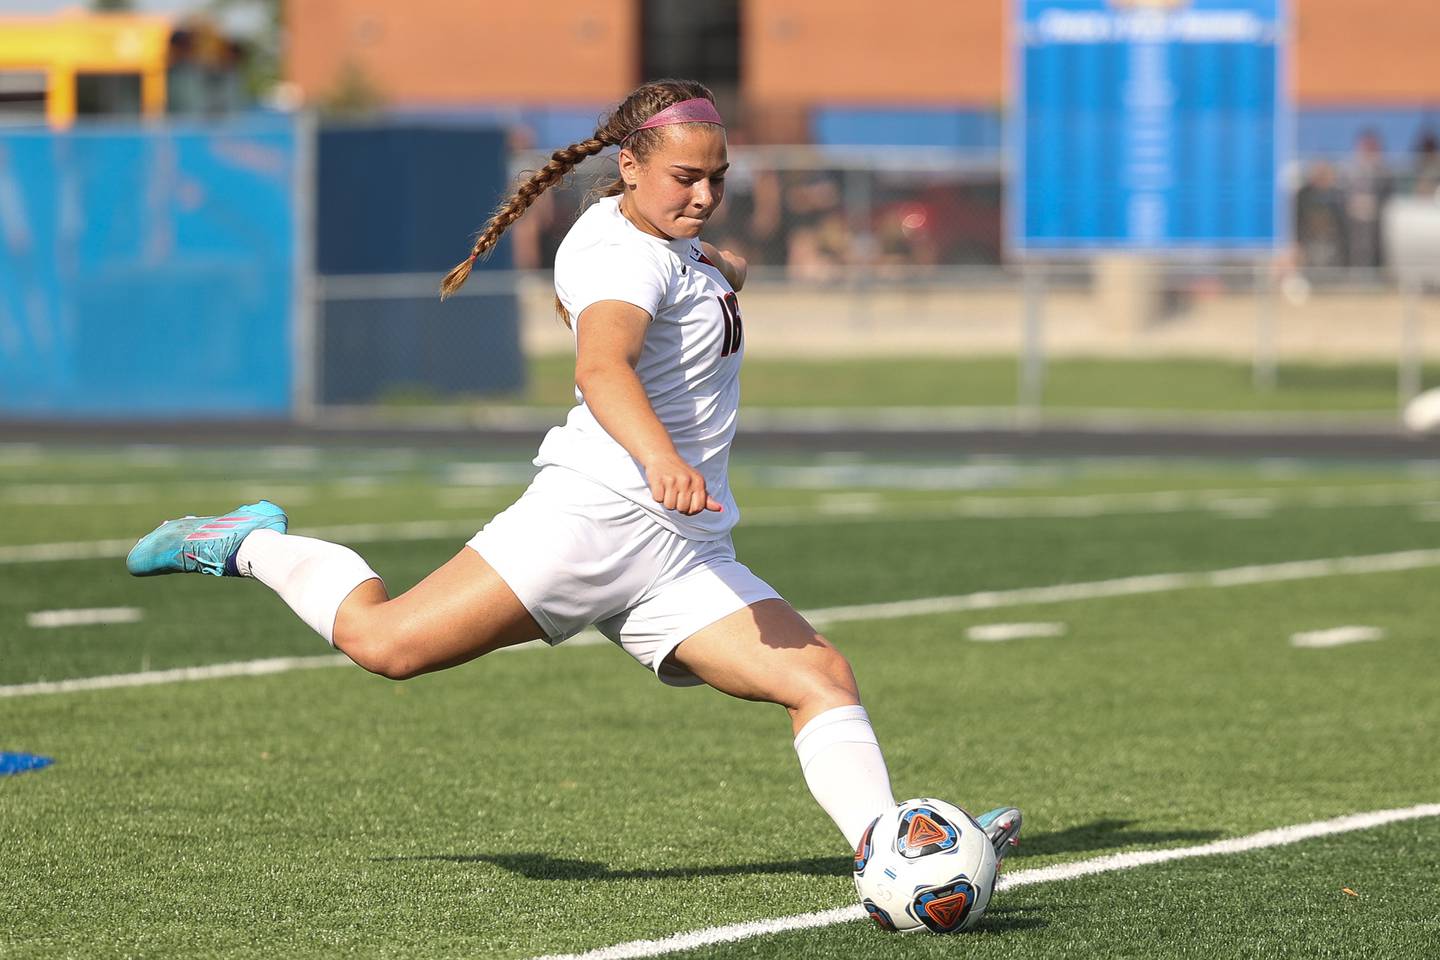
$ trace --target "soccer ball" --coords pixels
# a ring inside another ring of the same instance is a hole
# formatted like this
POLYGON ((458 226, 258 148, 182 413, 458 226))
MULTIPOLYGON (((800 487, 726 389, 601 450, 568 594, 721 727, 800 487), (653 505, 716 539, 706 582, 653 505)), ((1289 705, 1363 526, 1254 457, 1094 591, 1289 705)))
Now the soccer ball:
POLYGON ((1419 394, 1408 402, 1402 412, 1403 423, 1408 430, 1414 433, 1435 433, 1440 426, 1440 389, 1432 389, 1419 394))
POLYGON ((883 929, 904 932, 927 930, 936 933, 956 932, 974 927, 985 913, 996 880, 997 862, 992 843, 975 820, 959 807, 940 800, 921 798, 902 802, 872 822, 860 840, 854 859, 854 880, 862 905, 872 919, 883 929))

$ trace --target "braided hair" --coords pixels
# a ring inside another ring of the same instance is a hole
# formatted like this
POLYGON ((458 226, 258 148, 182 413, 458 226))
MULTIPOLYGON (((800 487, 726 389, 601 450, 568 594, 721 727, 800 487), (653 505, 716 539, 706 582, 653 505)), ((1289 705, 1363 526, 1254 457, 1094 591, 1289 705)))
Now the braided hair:
MULTIPOLYGON (((602 119, 591 137, 554 151, 545 166, 528 174, 509 198, 499 205, 476 239, 469 256, 454 267, 441 282, 440 292, 442 301, 464 285, 477 259, 488 257, 507 228, 516 222, 543 192, 558 183, 580 163, 608 147, 623 144, 641 161, 661 142, 664 130, 660 128, 637 130, 640 125, 664 109, 682 101, 702 97, 713 101, 713 95, 704 85, 693 81, 668 79, 649 82, 638 87, 602 119)), ((623 180, 618 178, 596 192, 598 196, 614 196, 624 191, 623 180)))

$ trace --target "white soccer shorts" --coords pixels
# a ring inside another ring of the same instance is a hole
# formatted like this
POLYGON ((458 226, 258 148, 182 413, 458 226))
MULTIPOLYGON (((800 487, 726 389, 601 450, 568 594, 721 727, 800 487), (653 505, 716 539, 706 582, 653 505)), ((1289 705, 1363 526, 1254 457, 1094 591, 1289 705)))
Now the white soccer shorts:
POLYGON ((664 682, 676 686, 696 685, 703 681, 665 659, 679 643, 707 626, 758 601, 779 597, 775 590, 736 560, 730 536, 711 541, 690 540, 661 526, 640 505, 569 469, 553 466, 544 468, 517 502, 491 520, 468 544, 495 569, 546 633, 546 642, 557 645, 592 624, 664 682))

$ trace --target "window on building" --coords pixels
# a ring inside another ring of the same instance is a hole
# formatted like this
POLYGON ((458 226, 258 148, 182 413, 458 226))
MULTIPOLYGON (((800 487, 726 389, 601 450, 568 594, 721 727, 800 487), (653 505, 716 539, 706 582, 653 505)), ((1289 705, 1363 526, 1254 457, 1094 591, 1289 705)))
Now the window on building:
POLYGON ((45 75, 39 72, 17 71, 0 71, 0 123, 32 123, 43 120, 45 116, 47 83, 45 75))
POLYGON ((140 116, 142 112, 141 79, 140 74, 126 73, 78 73, 76 77, 76 111, 79 116, 140 116))
POLYGON ((740 0, 707 0, 703 2, 687 2, 683 0, 644 0, 642 7, 642 68, 645 80, 673 77, 698 80, 711 88, 721 98, 732 98, 738 92, 740 75, 740 0))

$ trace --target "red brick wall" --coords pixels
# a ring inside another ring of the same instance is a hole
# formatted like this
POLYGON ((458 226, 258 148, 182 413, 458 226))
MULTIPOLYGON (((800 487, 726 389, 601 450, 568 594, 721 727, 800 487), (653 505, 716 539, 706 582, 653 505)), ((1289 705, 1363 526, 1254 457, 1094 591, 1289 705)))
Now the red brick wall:
POLYGON ((1295 91, 1301 103, 1343 104, 1440 102, 1440 3, 1435 0, 1294 0, 1296 14, 1295 91))
POLYGON ((998 0, 846 0, 744 0, 742 78, 746 98, 753 103, 812 101, 843 103, 952 103, 999 104, 1003 91, 1001 27, 1004 5, 998 0))
MULTIPOLYGON (((390 102, 405 104, 596 102, 619 100, 639 79, 639 0, 569 0, 563 3, 504 4, 493 0, 296 0, 287 4, 288 74, 312 101, 334 87, 347 60, 355 63, 390 102)), ((1007 0, 743 0, 743 93, 750 103, 783 109, 818 102, 998 105, 1005 91, 1007 0)), ((1440 102, 1440 0, 1292 0, 1296 17, 1295 90, 1302 104, 1440 102)))
POLYGON ((286 60, 287 77, 299 85, 308 103, 322 98, 336 86, 347 60, 354 63, 388 103, 418 105, 496 102, 535 103, 586 103, 619 99, 638 82, 638 8, 634 0, 568 0, 562 3, 505 3, 492 0, 296 0, 285 4, 288 45, 286 60))
MULTIPOLYGON (((744 89, 751 102, 825 101, 834 103, 901 102, 992 105, 1004 98, 1009 0, 828 0, 745 0, 744 89)), ((1294 81, 1297 98, 1307 104, 1440 102, 1440 0, 1292 0, 1295 22, 1294 81)))

